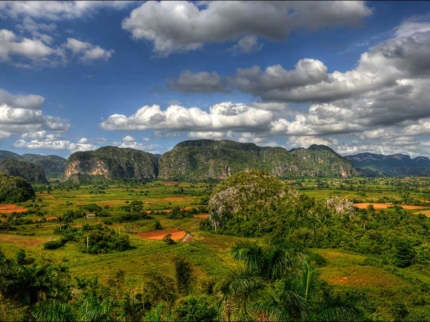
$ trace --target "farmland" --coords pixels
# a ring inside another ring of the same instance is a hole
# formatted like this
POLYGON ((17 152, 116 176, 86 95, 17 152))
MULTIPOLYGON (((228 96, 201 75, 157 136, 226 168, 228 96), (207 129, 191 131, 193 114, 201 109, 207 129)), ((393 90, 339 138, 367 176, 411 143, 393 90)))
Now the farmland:
MULTIPOLYGON (((208 217, 208 199, 215 185, 207 183, 191 183, 155 181, 144 184, 117 184, 105 185, 69 186, 52 183, 49 192, 46 185, 35 185, 36 199, 13 205, 0 205, 3 221, 16 217, 26 221, 0 233, 0 246, 3 253, 12 259, 21 248, 38 266, 46 263, 66 265, 73 278, 92 278, 97 276, 100 283, 110 284, 120 272, 124 278, 123 287, 136 293, 144 284, 147 274, 157 271, 174 278, 174 260, 179 254, 191 263, 196 280, 196 293, 202 293, 203 284, 219 282, 230 270, 239 264, 233 259, 230 250, 235 243, 247 240, 264 242, 264 238, 246 238, 238 236, 220 235, 199 229, 200 222, 208 217), (127 251, 89 254, 79 248, 77 242, 71 241, 54 250, 44 249, 45 243, 59 239, 58 229, 66 227, 80 229, 87 225, 93 226, 98 224, 107 227, 117 233, 128 236, 132 247, 127 251), (139 201, 147 218, 126 220, 123 216, 139 201), (99 214, 92 218, 77 217, 68 223, 63 220, 66 213, 91 213, 95 208, 99 214), (169 233, 175 244, 168 245, 162 238, 169 233), (181 241, 187 233, 193 237, 189 243, 181 241)), ((430 285, 430 272, 425 265, 418 264, 402 269, 381 262, 378 256, 331 248, 311 248, 310 251, 324 259, 324 263, 313 262, 321 279, 339 290, 353 290, 365 293, 368 300, 365 306, 371 319, 386 320, 395 317, 395 306, 402 304, 412 306, 414 288, 430 285)), ((374 209, 378 211, 380 203, 388 215, 397 207, 408 208, 415 214, 422 213, 428 217, 430 210, 430 192, 427 178, 406 179, 388 182, 381 179, 311 179, 288 181, 289 185, 309 196, 321 200, 334 195, 351 200, 358 204, 375 204, 374 209)), ((425 319, 429 305, 424 295, 420 304, 414 304, 409 310, 412 317, 425 319)), ((2 319, 9 317, 1 309, 2 319)))

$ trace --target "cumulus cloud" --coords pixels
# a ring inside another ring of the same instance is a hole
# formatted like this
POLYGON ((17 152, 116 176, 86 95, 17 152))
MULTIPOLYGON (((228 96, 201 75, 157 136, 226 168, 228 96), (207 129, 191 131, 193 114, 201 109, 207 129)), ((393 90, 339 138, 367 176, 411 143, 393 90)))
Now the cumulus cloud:
POLYGON ((4 29, 0 29, 0 61, 9 62, 19 67, 25 67, 30 68, 34 66, 44 67, 45 66, 56 66, 67 63, 69 60, 66 49, 75 56, 82 62, 88 62, 94 60, 108 60, 113 54, 115 50, 105 50, 99 46, 72 38, 68 38, 66 43, 59 46, 51 46, 52 37, 38 32, 32 32, 32 38, 17 36, 14 32, 4 29))
POLYGON ((0 89, 0 105, 6 104, 12 108, 34 109, 38 109, 42 106, 44 102, 44 97, 37 95, 13 95, 2 89, 0 89))
POLYGON ((76 142, 72 142, 63 138, 58 134, 48 134, 40 132, 36 135, 21 135, 22 139, 17 140, 13 145, 16 148, 27 149, 50 150, 66 150, 72 153, 78 151, 85 151, 97 149, 98 147, 89 142, 88 138, 81 138, 76 142))
POLYGON ((62 56, 62 52, 59 50, 50 47, 39 39, 32 39, 24 37, 19 37, 13 32, 6 29, 0 29, 0 60, 7 61, 11 60, 11 57, 15 57, 28 59, 35 63, 37 61, 46 62, 50 56, 62 56))
POLYGON ((167 84, 170 89, 175 91, 187 93, 202 93, 223 92, 225 93, 230 92, 225 83, 219 75, 215 72, 210 73, 206 72, 193 73, 186 70, 187 71, 182 71, 178 79, 173 79, 167 78, 166 81, 167 84))
POLYGON ((144 106, 138 110, 135 114, 128 116, 121 114, 114 114, 100 124, 101 128, 107 130, 137 130, 156 129, 171 130, 194 131, 218 131, 223 130, 246 131, 262 131, 267 130, 274 117, 274 113, 265 110, 254 108, 242 103, 236 104, 229 102, 224 102, 211 106, 208 113, 197 107, 187 108, 177 105, 170 105, 165 111, 161 110, 160 105, 144 106))
POLYGON ((88 42, 83 42, 79 40, 72 38, 68 38, 66 44, 65 42, 64 47, 72 51, 76 55, 78 56, 80 60, 86 62, 99 59, 103 60, 107 60, 111 57, 115 50, 106 50, 98 46, 92 44, 88 42))
POLYGON ((66 120, 56 117, 48 115, 44 115, 40 108, 44 101, 43 97, 36 95, 14 95, 0 88, 0 126, 1 132, 0 139, 8 137, 13 134, 22 134, 22 138, 39 138, 45 136, 46 131, 64 132, 70 129, 70 123, 66 120))
POLYGON ((324 138, 312 136, 289 136, 288 139, 287 146, 292 147, 302 147, 307 148, 312 145, 315 144, 320 145, 333 146, 339 143, 338 142, 337 140, 332 138, 324 138))
POLYGON ((125 138, 124 136, 120 142, 113 142, 113 145, 117 146, 120 148, 130 148, 152 153, 157 153, 159 152, 159 148, 158 144, 152 144, 147 142, 151 141, 147 138, 142 138, 143 143, 139 142, 133 137, 129 135, 125 136, 125 138))
POLYGON ((46 19, 54 21, 79 18, 92 15, 102 8, 124 9, 133 1, 2 1, 0 4, 0 15, 7 16, 12 18, 29 17, 36 19, 46 19))
POLYGON ((262 48, 263 44, 258 41, 258 37, 257 37, 253 35, 249 35, 242 38, 238 41, 236 45, 232 46, 231 50, 235 53, 251 53, 259 51, 262 48))
POLYGON ((279 65, 268 66, 264 71, 258 66, 238 70, 236 74, 230 78, 231 83, 241 91, 252 94, 266 101, 297 102, 311 102, 320 103, 352 98, 374 93, 394 86, 397 91, 406 91, 413 86, 415 81, 430 78, 430 62, 427 58, 430 47, 430 23, 424 22, 412 22, 406 21, 397 28, 393 37, 375 46, 361 55, 357 65, 354 69, 344 72, 335 71, 330 74, 323 62, 312 59, 301 59, 293 70, 287 70, 279 65))
POLYGON ((208 139, 212 140, 227 139, 233 139, 235 138, 234 133, 233 131, 220 131, 216 132, 212 131, 207 132, 203 131, 190 131, 187 136, 190 138, 195 139, 208 139))
MULTIPOLYGON (((210 2, 206 1, 196 3, 184 1, 167 1, 159 2, 147 1, 131 12, 130 16, 123 21, 122 28, 130 32, 134 39, 143 39, 152 41, 154 45, 154 51, 161 55, 168 55, 173 52, 194 50, 202 47, 204 43, 213 42, 222 42, 248 36, 258 36, 277 41, 284 40, 292 30, 300 28, 309 28, 313 30, 326 27, 344 25, 356 25, 364 18, 371 14, 371 10, 362 1, 346 2, 325 2, 311 1, 307 2, 245 1, 210 2)), ((249 39, 243 41, 242 48, 246 47, 246 43, 249 39)))

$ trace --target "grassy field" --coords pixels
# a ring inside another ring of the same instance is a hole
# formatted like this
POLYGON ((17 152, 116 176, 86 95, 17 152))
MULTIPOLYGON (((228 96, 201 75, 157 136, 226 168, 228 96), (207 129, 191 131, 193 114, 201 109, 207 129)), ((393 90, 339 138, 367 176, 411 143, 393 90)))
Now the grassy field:
MULTIPOLYGON (((138 288, 143 283, 145 272, 158 271, 173 276, 173 258, 178 255, 186 256, 193 265, 197 279, 201 282, 207 280, 219 280, 232 267, 239 265, 233 259, 229 251, 231 246, 244 238, 217 235, 199 230, 200 217, 177 219, 168 218, 168 212, 177 207, 188 209, 201 206, 210 193, 212 187, 203 183, 196 184, 159 181, 137 186, 113 185, 106 187, 82 186, 78 190, 68 189, 53 189, 51 193, 38 192, 34 202, 28 201, 15 206, 30 209, 36 204, 46 211, 45 218, 61 216, 68 210, 77 210, 88 204, 97 204, 109 212, 112 217, 80 218, 74 220, 72 227, 79 227, 84 224, 97 224, 124 213, 123 207, 136 200, 143 201, 145 211, 163 211, 167 213, 154 215, 152 219, 146 219, 125 223, 114 223, 108 227, 124 234, 128 234, 134 249, 119 253, 91 255, 81 252, 75 242, 71 242, 56 250, 44 250, 42 246, 45 242, 60 238, 52 232, 61 224, 57 221, 49 221, 18 226, 16 231, 4 232, 0 234, 0 248, 8 256, 14 256, 19 249, 25 249, 27 257, 34 258, 36 264, 47 263, 62 263, 68 266, 72 277, 98 277, 101 282, 108 282, 120 270, 124 271, 126 285, 131 289, 138 288), (179 242, 174 245, 168 245, 162 241, 142 238, 139 234, 152 231, 157 219, 164 229, 182 230, 190 233, 194 241, 187 243, 179 242)), ((393 300, 401 300, 405 296, 413 297, 417 285, 426 284, 430 285, 430 273, 428 268, 415 265, 404 270, 391 267, 370 265, 365 256, 332 249, 311 249, 326 260, 326 264, 317 268, 321 279, 341 289, 365 290, 368 295, 370 307, 375 302, 374 319, 383 319, 388 315, 379 307, 389 307, 393 300), (386 305, 379 306, 386 301, 386 305)), ((302 192, 319 199, 334 195, 363 202, 376 202, 382 198, 388 198, 402 205, 405 200, 405 186, 409 187, 408 198, 413 201, 428 200, 427 178, 418 178, 412 185, 410 180, 402 180, 400 188, 379 179, 373 179, 364 183, 358 179, 343 180, 339 179, 293 181, 289 182, 302 192), (353 185, 354 191, 339 187, 353 185)), ((430 215, 430 205, 425 202, 423 208, 413 212, 430 215)), ((33 221, 42 221, 36 215, 28 215, 33 221)), ((427 303, 423 308, 423 317, 426 313, 427 303)))

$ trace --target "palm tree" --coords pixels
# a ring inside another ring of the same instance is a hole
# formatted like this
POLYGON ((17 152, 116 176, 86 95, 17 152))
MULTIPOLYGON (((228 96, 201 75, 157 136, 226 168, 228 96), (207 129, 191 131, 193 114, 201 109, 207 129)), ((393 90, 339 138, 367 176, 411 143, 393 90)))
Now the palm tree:
POLYGON ((40 300, 55 299, 63 299, 68 297, 68 290, 66 286, 69 276, 66 270, 60 267, 52 266, 49 264, 39 267, 34 265, 30 267, 23 265, 13 265, 13 268, 9 271, 7 276, 8 282, 2 290, 4 296, 18 303, 27 305, 27 316, 30 321, 34 320, 33 311, 34 307, 40 300))
POLYGON ((258 292, 264 288, 263 280, 254 273, 256 272, 246 268, 241 268, 229 272, 227 276, 220 285, 219 290, 220 303, 223 307, 222 320, 226 319, 230 322, 232 314, 237 318, 241 320, 247 320, 252 318, 248 310, 248 305, 258 297, 258 292))

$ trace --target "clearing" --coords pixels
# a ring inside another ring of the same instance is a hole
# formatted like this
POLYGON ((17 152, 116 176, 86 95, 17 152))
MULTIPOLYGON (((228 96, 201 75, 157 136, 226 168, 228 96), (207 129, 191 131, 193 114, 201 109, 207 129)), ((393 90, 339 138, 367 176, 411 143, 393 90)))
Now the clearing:
MULTIPOLYGON (((373 205, 374 209, 385 209, 395 206, 391 203, 386 203, 388 204, 382 203, 358 203, 354 204, 354 206, 360 209, 366 209, 369 205, 373 205)), ((427 208, 429 207, 420 206, 406 205, 405 205, 397 205, 399 206, 406 210, 413 210, 427 208)))
POLYGON ((27 211, 27 209, 22 207, 18 207, 17 205, 11 204, 0 204, 0 213, 8 213, 19 212, 23 212, 27 211))
POLYGON ((165 230, 158 230, 145 233, 141 233, 136 236, 141 237, 146 239, 157 240, 163 240, 164 236, 168 234, 171 234, 171 238, 176 241, 184 238, 186 234, 186 232, 182 230, 169 229, 165 230))

